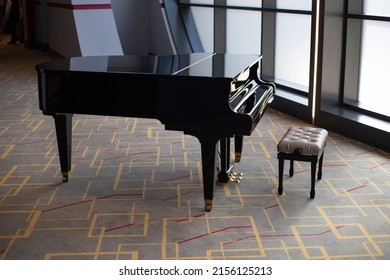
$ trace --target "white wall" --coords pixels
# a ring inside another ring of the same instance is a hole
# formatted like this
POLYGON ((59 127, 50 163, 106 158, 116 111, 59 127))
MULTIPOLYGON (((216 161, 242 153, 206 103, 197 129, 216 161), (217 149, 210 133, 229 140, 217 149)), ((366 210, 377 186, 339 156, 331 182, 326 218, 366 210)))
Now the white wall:
POLYGON ((149 53, 166 54, 174 53, 164 21, 164 8, 160 4, 160 0, 36 0, 35 4, 36 28, 36 38, 39 43, 48 45, 50 49, 65 57, 99 55, 114 55, 131 54, 144 55, 149 53))
POLYGON ((148 1, 142 0, 111 0, 117 29, 124 54, 133 54, 142 55, 147 54, 148 50, 148 1))
MULTIPOLYGON (((50 49, 66 57, 76 56, 105 55, 122 55, 123 51, 113 12, 111 0, 41 0, 36 6, 37 17, 36 21, 37 39, 43 43, 48 43, 50 49)), ((121 2, 127 5, 130 0, 117 0, 121 6, 121 2)))
MULTIPOLYGON (((81 55, 81 52, 78 41, 76 28, 72 10, 68 9, 47 6, 47 35, 49 47, 56 52, 66 57, 75 56, 81 55)), ((71 0, 51 0, 47 2, 65 4, 72 5, 71 0)))

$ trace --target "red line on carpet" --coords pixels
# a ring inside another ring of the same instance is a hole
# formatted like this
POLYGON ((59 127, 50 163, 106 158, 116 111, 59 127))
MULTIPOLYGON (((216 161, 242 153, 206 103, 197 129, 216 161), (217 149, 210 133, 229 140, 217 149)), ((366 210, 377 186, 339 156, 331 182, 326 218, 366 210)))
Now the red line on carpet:
POLYGON ((306 169, 302 170, 295 172, 293 173, 296 174, 303 173, 308 171, 311 169, 306 169))
POLYGON ((211 235, 207 233, 207 234, 200 235, 195 237, 191 238, 178 242, 178 244, 182 244, 193 240, 202 238, 203 237, 211 235))
POLYGON ((32 144, 45 142, 49 140, 36 140, 38 141, 27 142, 25 143, 15 144, 15 146, 19 146, 28 145, 32 144))
POLYGON ((166 201, 177 198, 178 196, 177 195, 175 196, 169 197, 165 199, 161 200, 163 201, 166 201))
POLYGON ((138 224, 136 223, 130 223, 132 224, 128 224, 121 226, 109 229, 108 229, 104 231, 105 233, 108 232, 116 230, 123 228, 132 226, 138 224))
POLYGON ((366 185, 362 185, 351 189, 348 189, 347 192, 349 192, 359 189, 366 187, 368 186, 366 185))
POLYGON ((277 204, 274 205, 272 205, 264 208, 264 209, 268 209, 280 206, 277 204))
POLYGON ((222 229, 211 232, 211 234, 213 234, 224 231, 231 229, 246 228, 252 228, 252 226, 230 226, 232 227, 227 227, 222 229))
MULTIPOLYGON (((176 220, 177 224, 178 223, 185 221, 188 221, 190 218, 182 218, 184 219, 176 220)), ((207 214, 199 214, 201 215, 192 216, 191 218, 197 218, 205 216, 207 214)))
POLYGON ((129 148, 128 144, 127 146, 118 147, 106 149, 107 151, 116 150, 120 149, 129 148))
MULTIPOLYGON (((93 199, 89 199, 89 200, 82 201, 73 203, 60 206, 44 210, 42 210, 42 214, 43 213, 60 209, 74 206, 89 202, 93 201, 93 199)), ((101 200, 113 197, 120 196, 142 196, 142 194, 115 194, 111 195, 101 197, 95 199, 97 200, 101 200)))
POLYGON ((103 159, 103 161, 106 161, 115 159, 128 157, 137 155, 150 154, 157 154, 157 152, 137 152, 139 153, 135 153, 127 155, 114 157, 108 158, 103 159))
POLYGON ((256 236, 252 235, 251 236, 247 236, 233 241, 223 243, 224 246, 225 244, 225 246, 230 244, 242 241, 246 239, 253 238, 256 236))
POLYGON ((144 194, 114 194, 112 195, 105 196, 101 197, 95 199, 98 200, 100 200, 109 198, 113 197, 122 196, 141 196, 144 194))
POLYGON ((190 177, 195 176, 200 174, 196 173, 193 173, 195 174, 192 174, 184 176, 178 177, 167 179, 164 180, 164 182, 174 181, 177 180, 190 177))
MULTIPOLYGON (((201 191, 188 191, 190 192, 186 192, 180 195, 183 195, 181 196, 188 195, 194 193, 201 193, 201 191)), ((165 199, 161 200, 163 201, 172 200, 170 199, 178 198, 177 194, 176 196, 169 197, 165 199)))
MULTIPOLYGON (((311 169, 305 169, 298 171, 294 171, 294 175, 295 174, 303 173, 308 171, 311 169)), ((289 177, 289 173, 286 173, 282 176, 286 177, 289 177)), ((274 176, 277 178, 278 178, 278 175, 274 176)))
POLYGON ((384 162, 384 163, 377 165, 369 169, 370 170, 380 167, 385 165, 390 164, 390 162, 384 162))
MULTIPOLYGON (((260 234, 260 237, 290 237, 295 236, 294 234, 260 234)), ((297 234, 300 236, 319 236, 330 232, 333 230, 328 230, 318 233, 301 234, 297 234)), ((346 225, 340 225, 342 226, 337 226, 336 229, 338 229, 343 227, 346 225)))
POLYGON ((370 153, 373 153, 370 151, 364 151, 366 152, 362 152, 354 155, 354 156, 358 156, 370 153))
POLYGON ((57 207, 44 210, 41 212, 43 213, 51 211, 60 209, 69 207, 78 205, 89 202, 94 201, 91 199, 89 200, 83 201, 70 204, 59 206, 57 207))
POLYGON ((210 233, 199 235, 182 241, 178 242, 178 244, 182 244, 193 240, 199 239, 203 237, 208 236, 224 231, 232 229, 245 228, 252 228, 252 226, 230 226, 232 227, 228 227, 217 230, 210 233))

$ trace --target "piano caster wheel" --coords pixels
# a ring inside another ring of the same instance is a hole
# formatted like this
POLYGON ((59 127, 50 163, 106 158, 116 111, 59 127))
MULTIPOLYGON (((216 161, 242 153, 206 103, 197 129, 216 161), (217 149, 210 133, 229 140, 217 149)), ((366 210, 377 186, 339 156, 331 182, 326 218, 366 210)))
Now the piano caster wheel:
POLYGON ((206 199, 205 200, 205 209, 203 209, 207 212, 210 212, 212 209, 212 200, 206 199))
POLYGON ((235 153, 235 161, 236 163, 240 162, 241 158, 241 153, 235 153))
POLYGON ((62 181, 63 183, 67 183, 69 179, 69 172, 62 172, 63 178, 62 176, 62 181))

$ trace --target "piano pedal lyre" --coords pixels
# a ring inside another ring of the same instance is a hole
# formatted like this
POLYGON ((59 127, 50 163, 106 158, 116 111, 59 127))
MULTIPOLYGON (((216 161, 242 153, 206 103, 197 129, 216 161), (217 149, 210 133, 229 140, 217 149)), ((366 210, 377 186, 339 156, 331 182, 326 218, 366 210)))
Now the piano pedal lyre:
MULTIPOLYGON (((239 163, 241 159, 242 141, 243 138, 238 136, 236 136, 235 139, 235 143, 236 147, 234 163, 239 163)), ((229 179, 230 181, 240 183, 240 182, 242 179, 243 173, 238 173, 234 172, 234 167, 233 165, 229 171, 229 175, 228 173, 229 179)))
MULTIPOLYGON (((242 181, 243 173, 238 173, 234 171, 234 165, 232 165, 229 170, 228 173, 229 181, 234 182, 240 183, 241 179, 242 181)), ((236 153, 235 156, 235 163, 238 163, 240 161, 241 157, 241 153, 236 153)))
POLYGON ((240 182, 242 179, 243 173, 238 173, 234 172, 233 168, 229 173, 229 179, 230 181, 240 183, 240 182))

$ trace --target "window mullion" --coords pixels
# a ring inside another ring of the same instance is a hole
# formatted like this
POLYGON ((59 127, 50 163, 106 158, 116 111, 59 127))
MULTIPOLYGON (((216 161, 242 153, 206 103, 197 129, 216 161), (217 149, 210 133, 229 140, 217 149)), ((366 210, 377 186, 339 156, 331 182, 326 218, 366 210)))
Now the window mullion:
MULTIPOLYGON (((262 32, 261 48, 261 52, 263 56, 262 61, 261 70, 262 78, 270 80, 273 80, 275 76, 275 50, 276 40, 275 42, 276 34, 276 13, 271 11, 264 11, 262 14, 262 27, 261 34, 262 32)), ((276 7, 276 2, 268 0, 263 0, 262 7, 268 9, 266 8, 275 9, 276 7)))

